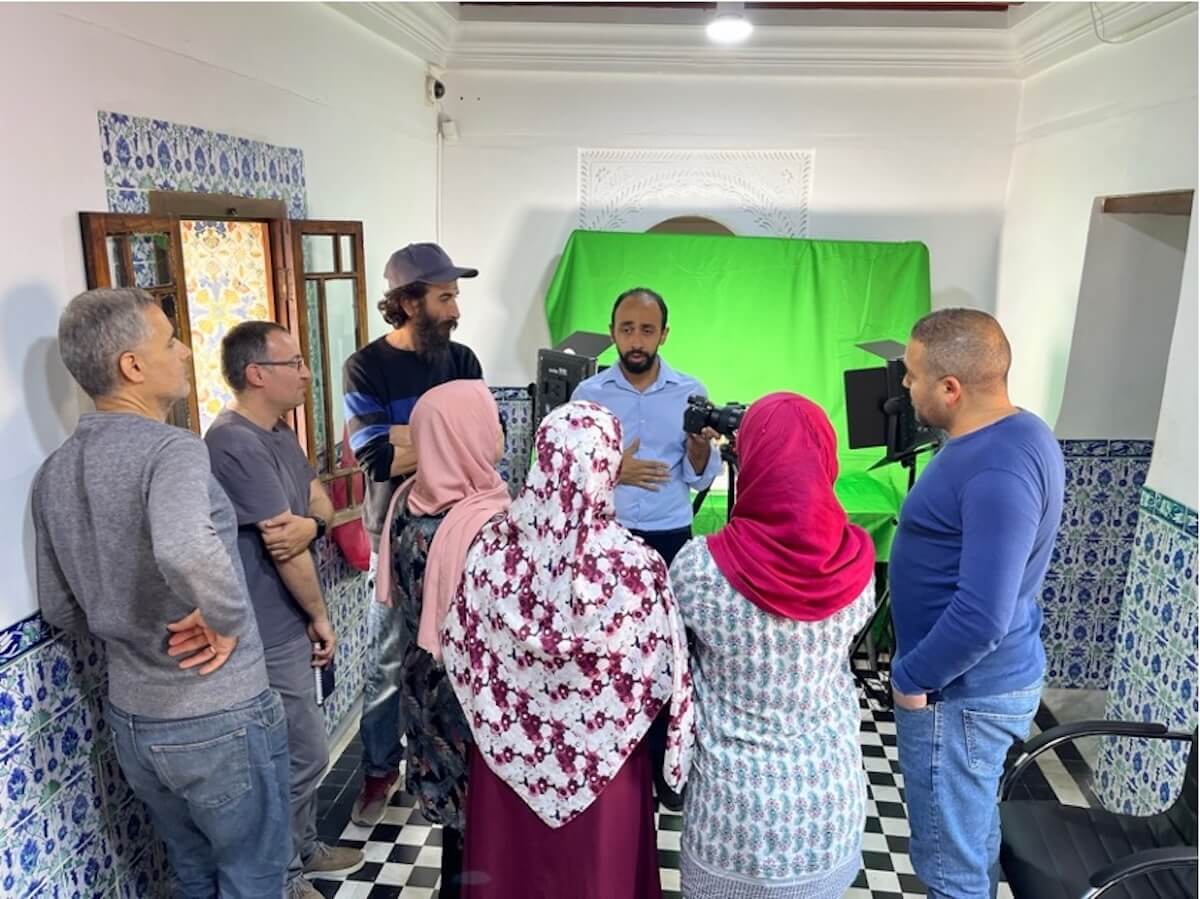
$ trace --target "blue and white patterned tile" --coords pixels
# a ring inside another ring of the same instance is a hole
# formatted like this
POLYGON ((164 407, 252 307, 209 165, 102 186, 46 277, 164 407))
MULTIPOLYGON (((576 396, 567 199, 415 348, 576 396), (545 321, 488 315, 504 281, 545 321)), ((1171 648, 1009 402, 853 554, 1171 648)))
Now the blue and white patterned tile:
POLYGON ((1113 654, 1112 647, 1110 646, 1102 650, 1089 652, 1087 664, 1086 685, 1091 689, 1109 690, 1111 685, 1111 678, 1113 667, 1113 654))
POLYGON ((87 848, 95 841, 104 824, 94 774, 87 772, 73 781, 65 784, 52 796, 39 813, 46 819, 49 831, 58 844, 58 864, 69 864, 83 857, 87 848))
POLYGON ((43 889, 54 869, 54 863, 58 856, 58 843, 50 832, 48 821, 39 817, 33 817, 14 827, 7 829, 0 837, 0 896, 33 896, 43 889))
MULTIPOLYGON (((1139 502, 1142 512, 1131 561, 1116 660, 1106 716, 1113 718, 1163 722, 1186 732, 1196 726, 1198 707, 1196 697, 1196 613, 1194 609, 1196 540, 1186 531, 1194 512, 1145 489, 1139 502)), ((1146 815, 1166 806, 1163 797, 1177 793, 1183 747, 1147 746, 1137 741, 1110 741, 1104 745, 1099 766, 1102 799, 1109 807, 1146 815), (1122 791, 1132 787, 1138 790, 1132 799, 1122 791)))
POLYGON ((162 844, 155 840, 139 855, 121 871, 117 896, 127 899, 166 899, 170 894, 170 888, 167 859, 162 844))
POLYGON ((110 188, 106 191, 107 207, 110 212, 125 214, 149 214, 149 200, 147 191, 124 188, 114 189, 110 188))
POLYGON ((1153 440, 1109 440, 1108 455, 1112 457, 1135 457, 1145 459, 1148 463, 1153 451, 1153 440))
POLYGON ((1059 441, 1065 457, 1105 457, 1108 453, 1108 440, 1063 440, 1059 441))
POLYGON ((296 148, 281 147, 171 122, 102 111, 98 115, 102 155, 111 210, 129 210, 140 199, 134 195, 154 189, 228 193, 243 196, 282 199, 293 218, 305 217, 306 193, 302 152, 296 148))
POLYGON ((43 622, 40 615, 36 614, 0 630, 0 667, 5 667, 50 638, 51 634, 49 627, 43 622))
POLYGON ((106 740, 97 744, 94 752, 97 786, 103 806, 111 812, 121 809, 133 799, 134 795, 120 768, 110 741, 106 740))
POLYGON ((147 844, 153 837, 148 811, 142 802, 136 798, 121 807, 117 808, 104 807, 102 811, 104 833, 106 834, 114 860, 118 867, 124 868, 144 850, 147 844))
POLYGON ((65 865, 53 879, 50 896, 56 899, 104 899, 119 886, 115 871, 103 872, 95 858, 80 858, 76 863, 65 865))

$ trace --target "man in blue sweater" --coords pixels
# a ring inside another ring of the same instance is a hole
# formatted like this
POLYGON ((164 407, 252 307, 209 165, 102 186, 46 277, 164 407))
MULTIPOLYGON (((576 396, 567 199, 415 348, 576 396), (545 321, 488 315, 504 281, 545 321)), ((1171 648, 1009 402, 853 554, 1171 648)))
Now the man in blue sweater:
POLYGON ((1061 517, 1065 466, 1054 434, 1036 415, 1013 406, 1006 391, 1011 351, 1002 329, 991 315, 972 309, 945 309, 930 314, 915 324, 905 353, 906 379, 919 420, 946 431, 950 438, 925 469, 903 507, 890 561, 892 609, 898 646, 891 676, 899 752, 912 834, 910 852, 915 871, 928 887, 930 899, 979 899, 996 895, 1000 831, 996 789, 1012 742, 1025 738, 1039 702, 1045 663, 1038 598, 1061 517))

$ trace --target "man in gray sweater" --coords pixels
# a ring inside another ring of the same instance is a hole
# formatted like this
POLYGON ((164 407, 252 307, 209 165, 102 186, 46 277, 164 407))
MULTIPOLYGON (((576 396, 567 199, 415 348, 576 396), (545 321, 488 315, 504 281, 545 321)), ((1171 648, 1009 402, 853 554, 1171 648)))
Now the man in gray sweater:
POLYGON ((96 411, 82 416, 74 433, 44 462, 34 482, 32 507, 37 543, 38 594, 44 619, 59 628, 96 635, 106 646, 109 676, 108 716, 120 765, 135 794, 145 803, 174 870, 177 896, 257 899, 282 896, 289 847, 287 727, 282 702, 269 688, 262 648, 238 556, 236 519, 232 505, 212 475, 205 444, 192 433, 164 423, 173 403, 188 396, 189 350, 175 338, 171 324, 151 295, 134 288, 88 291, 71 300, 59 322, 59 350, 70 373, 95 402, 96 411))

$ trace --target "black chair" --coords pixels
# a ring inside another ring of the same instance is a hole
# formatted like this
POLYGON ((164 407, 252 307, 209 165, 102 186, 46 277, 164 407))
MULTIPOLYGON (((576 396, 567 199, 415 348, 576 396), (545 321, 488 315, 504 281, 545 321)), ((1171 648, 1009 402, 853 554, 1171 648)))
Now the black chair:
POLYGON ((1002 828, 1000 862, 1015 899, 1089 899, 1102 895, 1111 899, 1168 899, 1197 897, 1197 733, 1170 732, 1164 725, 1113 721, 1084 721, 1049 729, 1023 745, 1023 752, 1002 780, 999 805, 1002 828), (1037 755, 1064 743, 1083 737, 1113 735, 1191 742, 1183 791, 1168 811, 1149 816, 1124 815, 1097 808, 1078 808, 1051 801, 1009 799, 1012 788, 1037 755))

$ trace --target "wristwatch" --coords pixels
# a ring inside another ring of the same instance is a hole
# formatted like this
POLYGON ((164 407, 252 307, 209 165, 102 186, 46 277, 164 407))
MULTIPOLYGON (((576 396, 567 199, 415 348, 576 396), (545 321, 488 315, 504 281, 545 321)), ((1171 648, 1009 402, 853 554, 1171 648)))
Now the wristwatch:
POLYGON ((317 531, 314 540, 322 538, 326 535, 327 527, 327 522, 319 516, 311 515, 310 518, 317 524, 317 531))

